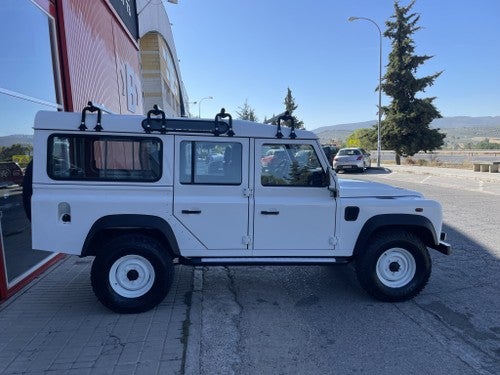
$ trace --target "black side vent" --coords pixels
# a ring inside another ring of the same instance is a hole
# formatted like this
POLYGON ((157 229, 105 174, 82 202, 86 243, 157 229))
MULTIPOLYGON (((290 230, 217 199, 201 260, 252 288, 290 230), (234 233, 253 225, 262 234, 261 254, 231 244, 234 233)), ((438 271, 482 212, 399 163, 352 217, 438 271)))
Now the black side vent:
POLYGON ((358 217, 360 211, 359 207, 355 206, 349 206, 345 208, 345 220, 348 221, 356 221, 358 217))

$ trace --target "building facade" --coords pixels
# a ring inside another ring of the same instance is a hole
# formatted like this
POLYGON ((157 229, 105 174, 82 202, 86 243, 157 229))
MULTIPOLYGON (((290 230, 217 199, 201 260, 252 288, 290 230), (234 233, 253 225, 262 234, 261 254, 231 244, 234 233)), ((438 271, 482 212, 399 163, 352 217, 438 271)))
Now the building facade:
MULTIPOLYGON (((32 153, 33 118, 38 110, 68 111, 81 111, 89 100, 111 112, 125 114, 143 114, 143 102, 139 47, 139 31, 136 0, 1 0, 0 5, 0 45, 4 48, 0 57, 0 185, 3 197, 0 203, 0 300, 9 297, 59 258, 59 254, 32 250, 30 225, 23 208, 21 183, 14 179, 12 166, 17 161, 21 168, 25 167, 32 153)), ((49 237, 58 233, 47 233, 49 237)))
MULTIPOLYGON (((145 113, 156 104, 164 110, 167 116, 174 117, 182 117, 187 116, 187 97, 181 77, 179 64, 170 23, 165 7, 162 2, 146 0, 138 0, 139 37, 141 62, 141 71, 143 86, 143 100, 145 113)), ((175 1, 168 1, 175 4, 175 1)))

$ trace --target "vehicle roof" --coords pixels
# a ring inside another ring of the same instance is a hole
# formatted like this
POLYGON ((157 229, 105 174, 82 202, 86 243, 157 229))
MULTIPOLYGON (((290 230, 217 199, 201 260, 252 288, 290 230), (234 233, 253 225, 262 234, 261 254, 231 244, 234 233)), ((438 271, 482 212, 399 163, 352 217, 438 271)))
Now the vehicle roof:
MULTIPOLYGON (((79 130, 81 120, 81 113, 71 112, 39 111, 36 115, 34 125, 34 130, 73 131, 80 133, 85 133, 79 130)), ((129 115, 103 114, 101 119, 102 133, 124 133, 145 134, 141 124, 146 117, 145 115, 129 115)), ((233 120, 233 130, 236 137, 276 138, 277 126, 257 123, 249 121, 239 120, 233 120)), ((87 113, 85 122, 88 129, 86 133, 92 132, 97 120, 97 115, 92 113, 87 113)), ((317 139, 316 134, 310 131, 299 129, 295 131, 298 139, 317 139)), ((282 126, 281 129, 284 139, 290 138, 291 128, 282 126)), ((201 133, 184 131, 180 132, 167 132, 167 134, 202 134, 210 136, 210 133, 201 133)), ((167 118, 166 120, 184 121, 195 120, 186 118, 167 118)), ((215 121, 212 119, 201 119, 196 121, 215 121)), ((153 135, 159 135, 156 131, 153 135)), ((223 134, 220 136, 227 136, 223 134)))

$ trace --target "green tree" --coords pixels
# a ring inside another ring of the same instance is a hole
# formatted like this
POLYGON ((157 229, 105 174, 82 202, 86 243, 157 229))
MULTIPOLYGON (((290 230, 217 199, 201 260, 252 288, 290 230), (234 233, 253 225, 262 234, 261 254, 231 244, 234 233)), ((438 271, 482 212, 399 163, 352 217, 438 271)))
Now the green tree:
POLYGON ((288 86, 287 90, 287 94, 284 100, 285 109, 294 120, 295 128, 300 129, 300 128, 304 128, 304 122, 300 120, 294 115, 294 111, 298 108, 298 106, 295 102, 295 98, 292 95, 291 89, 288 86))
POLYGON ((415 13, 409 13, 416 0, 412 0, 408 6, 404 7, 399 5, 397 0, 394 4, 395 14, 386 23, 387 29, 383 34, 392 40, 392 47, 382 89, 392 100, 389 106, 383 108, 385 116, 382 126, 382 141, 385 148, 394 150, 396 155, 396 164, 400 164, 402 156, 411 156, 420 151, 430 151, 440 148, 444 143, 445 134, 440 133, 438 129, 430 129, 429 125, 434 119, 442 117, 433 103, 435 97, 425 98, 417 98, 418 92, 424 92, 427 87, 433 85, 436 78, 440 76, 443 71, 420 78, 415 77, 418 68, 433 56, 420 56, 415 54, 415 47, 412 35, 422 27, 416 26, 421 16, 415 13))
POLYGON ((32 153, 33 147, 32 145, 26 144, 13 144, 12 146, 4 147, 0 147, 0 160, 3 161, 12 161, 12 157, 15 155, 28 155, 32 153))
POLYGON ((236 112, 237 116, 238 114, 238 119, 251 121, 255 122, 259 121, 255 113, 255 111, 248 103, 248 99, 246 99, 242 107, 240 106, 236 112))
POLYGON ((362 148, 366 150, 372 150, 377 148, 377 131, 376 127, 374 128, 363 128, 357 129, 346 139, 346 143, 347 147, 358 147, 362 148))
POLYGON ((484 150, 500 149, 500 144, 494 143, 490 143, 489 139, 485 139, 485 140, 479 142, 472 146, 473 149, 484 150))

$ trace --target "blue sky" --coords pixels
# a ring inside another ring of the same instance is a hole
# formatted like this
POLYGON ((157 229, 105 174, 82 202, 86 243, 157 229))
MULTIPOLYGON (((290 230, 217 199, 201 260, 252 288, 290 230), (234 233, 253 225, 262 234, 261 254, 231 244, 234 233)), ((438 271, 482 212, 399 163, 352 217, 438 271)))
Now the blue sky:
MULTIPOLYGON (((376 120, 378 95, 375 89, 378 83, 379 34, 375 26, 367 21, 347 22, 350 15, 371 18, 385 31, 385 23, 394 12, 394 0, 326 0, 306 1, 292 0, 179 0, 177 5, 164 2, 172 27, 183 80, 191 102, 213 95, 213 100, 203 100, 201 107, 201 117, 212 117, 223 107, 234 116, 246 99, 261 120, 284 111, 283 101, 289 86, 299 107, 295 113, 309 129, 336 124, 376 120)), ((443 70, 442 74, 423 96, 436 96, 435 104, 443 116, 500 116, 500 0, 418 0, 412 10, 421 16, 419 25, 423 28, 414 35, 417 54, 435 56, 418 69, 417 76, 423 76, 443 70)), ((383 74, 391 48, 389 39, 383 38, 383 74)), ((191 105, 192 115, 198 115, 198 105, 191 105)), ((387 104, 390 99, 382 95, 382 105, 387 104)), ((404 0, 399 3, 406 6, 410 0, 404 0)))

